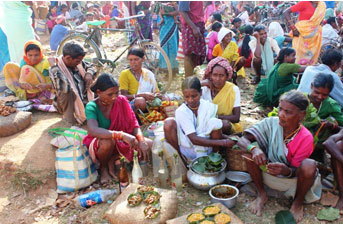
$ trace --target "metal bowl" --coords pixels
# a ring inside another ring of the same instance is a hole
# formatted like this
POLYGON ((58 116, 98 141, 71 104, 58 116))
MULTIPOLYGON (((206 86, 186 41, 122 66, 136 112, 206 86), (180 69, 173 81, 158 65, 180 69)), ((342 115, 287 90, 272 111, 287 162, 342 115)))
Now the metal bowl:
POLYGON ((236 200, 239 194, 239 190, 234 186, 226 184, 220 184, 222 185, 217 185, 213 187, 209 190, 209 194, 211 198, 211 202, 214 203, 221 203, 224 205, 229 209, 235 206, 236 202, 236 200), (235 190, 235 195, 229 198, 218 198, 213 195, 213 191, 217 191, 218 192, 223 193, 227 191, 227 188, 231 188, 235 190))
POLYGON ((231 181, 243 184, 246 184, 252 181, 252 179, 249 173, 238 171, 230 171, 226 172, 226 178, 231 181))
POLYGON ((196 158, 192 161, 189 167, 191 167, 190 168, 187 173, 187 177, 190 184, 197 189, 202 190, 208 190, 212 187, 219 184, 223 183, 225 179, 225 173, 224 171, 227 165, 225 158, 222 163, 222 167, 220 171, 209 173, 202 173, 197 171, 193 169, 193 165, 199 158, 206 157, 204 156, 196 158))

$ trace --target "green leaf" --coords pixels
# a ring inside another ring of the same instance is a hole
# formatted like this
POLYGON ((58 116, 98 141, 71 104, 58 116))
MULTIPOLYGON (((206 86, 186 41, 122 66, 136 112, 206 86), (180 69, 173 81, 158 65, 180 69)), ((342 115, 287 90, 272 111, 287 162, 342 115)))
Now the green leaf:
POLYGON ((268 171, 267 170, 267 169, 266 165, 260 165, 259 168, 264 172, 268 171))
POLYGON ((275 223, 278 224, 296 224, 296 222, 292 214, 289 210, 282 210, 278 212, 277 211, 275 218, 275 223))
POLYGON ((214 153, 212 152, 208 157, 209 161, 211 161, 211 164, 217 165, 222 162, 222 156, 218 153, 214 153))
POLYGON ((339 217, 340 213, 339 209, 338 209, 331 207, 329 208, 324 209, 320 210, 317 214, 317 218, 320 220, 324 220, 331 221, 337 220, 339 217))
POLYGON ((193 169, 197 171, 197 172, 204 173, 206 169, 205 163, 196 163, 193 165, 193 169))
POLYGON ((237 144, 233 146, 232 149, 236 150, 240 150, 239 146, 237 144))
POLYGON ((202 157, 198 159, 197 162, 203 164, 205 164, 207 162, 208 158, 209 157, 202 157))

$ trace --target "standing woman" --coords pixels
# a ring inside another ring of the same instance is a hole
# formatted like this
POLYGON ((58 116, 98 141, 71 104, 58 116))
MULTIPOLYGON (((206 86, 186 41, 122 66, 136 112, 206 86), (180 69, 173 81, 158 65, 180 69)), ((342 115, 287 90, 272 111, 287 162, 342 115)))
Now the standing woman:
MULTIPOLYGON (((137 12, 143 11, 145 15, 146 16, 137 18, 137 21, 140 26, 141 30, 142 33, 144 38, 147 39, 153 40, 152 31, 152 19, 151 14, 149 9, 150 7, 151 2, 149 1, 134 1, 136 2, 131 2, 131 17, 132 15, 136 15, 139 13, 137 12)), ((135 35, 135 33, 132 34, 135 35)))
POLYGON ((324 2, 308 1, 301 1, 287 9, 284 13, 285 18, 289 25, 291 30, 290 35, 293 39, 292 46, 296 51, 297 55, 296 62, 301 65, 312 65, 316 63, 320 52, 320 48, 322 39, 322 30, 321 23, 325 15, 326 7, 324 2), (299 14, 298 22, 294 25, 291 19, 290 13, 298 12, 299 14))
MULTIPOLYGON (((173 71, 173 72, 178 69, 178 63, 176 59, 178 48, 178 27, 176 23, 174 18, 179 14, 177 4, 173 4, 175 11, 168 12, 164 10, 164 7, 161 7, 161 15, 162 13, 164 23, 162 25, 161 23, 160 32, 160 45, 165 52, 167 54, 171 64, 173 71)), ((159 63, 159 67, 162 69, 167 69, 167 65, 163 57, 160 57, 159 63)))

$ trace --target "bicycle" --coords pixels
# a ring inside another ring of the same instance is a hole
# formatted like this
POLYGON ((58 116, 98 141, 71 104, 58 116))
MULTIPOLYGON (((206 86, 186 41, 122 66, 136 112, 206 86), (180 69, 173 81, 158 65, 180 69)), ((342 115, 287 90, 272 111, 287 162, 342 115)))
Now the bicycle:
POLYGON ((342 53, 343 51, 343 44, 341 39, 340 41, 340 37, 339 39, 330 39, 329 42, 321 46, 320 53, 319 52, 318 62, 321 63, 322 63, 321 58, 324 52, 330 49, 336 49, 341 51, 342 53))
POLYGON ((169 58, 163 49, 157 44, 148 39, 144 39, 138 23, 136 19, 145 16, 143 12, 137 15, 123 18, 114 17, 110 20, 127 20, 131 22, 134 29, 123 29, 101 28, 107 21, 91 21, 87 23, 89 30, 87 33, 78 31, 76 30, 67 35, 61 42, 56 53, 57 56, 62 55, 63 46, 68 42, 72 40, 80 42, 87 52, 87 53, 84 59, 93 63, 96 67, 98 72, 102 69, 104 69, 106 64, 114 73, 114 69, 119 67, 115 75, 119 78, 120 68, 121 67, 125 68, 125 66, 120 66, 119 61, 125 52, 129 50, 133 45, 137 45, 145 50, 145 61, 143 66, 151 71, 155 74, 157 80, 161 81, 163 72, 159 67, 159 61, 162 57, 165 61, 167 66, 167 83, 161 88, 161 92, 164 93, 170 88, 172 81, 172 69, 169 58), (108 59, 104 46, 102 42, 101 31, 135 33, 136 37, 131 41, 117 57, 113 60, 108 59))

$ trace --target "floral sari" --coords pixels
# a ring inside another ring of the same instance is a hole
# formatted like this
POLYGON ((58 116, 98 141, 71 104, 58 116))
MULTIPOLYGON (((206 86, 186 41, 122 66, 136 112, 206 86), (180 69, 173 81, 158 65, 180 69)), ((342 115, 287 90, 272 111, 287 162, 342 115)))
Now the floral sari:
POLYGON ((299 37, 295 37, 291 31, 289 36, 293 37, 292 46, 296 51, 296 63, 302 65, 312 65, 316 63, 318 59, 320 51, 320 48, 322 40, 322 26, 320 25, 323 19, 324 19, 326 7, 324 2, 319 1, 316 9, 312 17, 308 20, 303 20, 296 23, 295 25, 300 34, 299 37))

